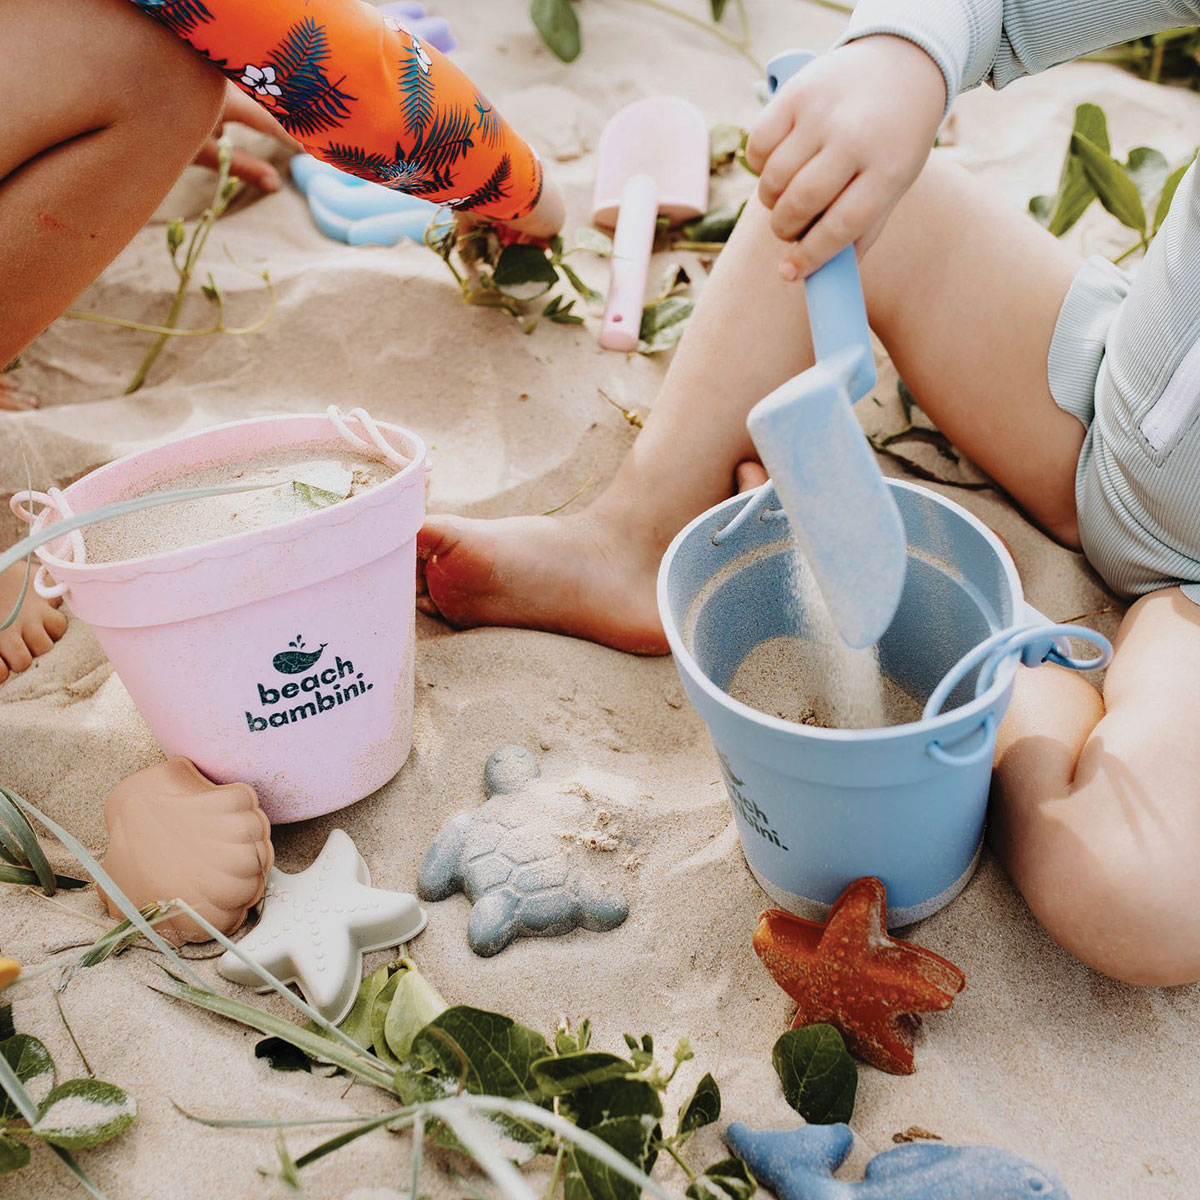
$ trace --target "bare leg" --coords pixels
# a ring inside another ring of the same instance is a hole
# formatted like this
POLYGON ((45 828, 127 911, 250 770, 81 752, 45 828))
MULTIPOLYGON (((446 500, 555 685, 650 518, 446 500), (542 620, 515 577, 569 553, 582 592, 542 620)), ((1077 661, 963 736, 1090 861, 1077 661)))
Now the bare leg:
MULTIPOLYGON (((516 518, 486 521, 439 517, 429 520, 419 543, 425 565, 422 607, 460 625, 495 624, 533 627, 580 636, 644 654, 666 651, 653 597, 656 569, 667 543, 687 521, 731 493, 736 465, 754 453, 745 428, 745 416, 758 400, 812 361, 803 290, 778 279, 778 248, 764 209, 753 199, 722 256, 674 361, 650 419, 604 495, 586 513, 570 518, 516 518)), ((1051 533, 1075 545, 1074 470, 1084 432, 1078 421, 1057 408, 1048 390, 1046 364, 1054 323, 1079 261, 1023 214, 1003 206, 962 171, 934 161, 899 207, 862 266, 870 320, 927 413, 1051 533)))
POLYGON ((993 847, 1040 922, 1063 947, 1097 970, 1137 984, 1174 985, 1200 980, 1200 876, 1195 863, 1200 840, 1200 744, 1195 733, 1200 717, 1200 610, 1176 588, 1142 597, 1129 611, 1120 630, 1116 655, 1107 675, 1103 698, 1079 676, 1051 667, 1021 672, 1014 703, 1000 733, 990 831, 993 847))
POLYGON ((73 0, 70 4, 43 0, 6 0, 0 10, 3 44, 0 60, 0 216, 0 363, 7 363, 65 309, 142 227, 206 138, 218 117, 224 92, 223 77, 181 41, 123 0, 73 0))

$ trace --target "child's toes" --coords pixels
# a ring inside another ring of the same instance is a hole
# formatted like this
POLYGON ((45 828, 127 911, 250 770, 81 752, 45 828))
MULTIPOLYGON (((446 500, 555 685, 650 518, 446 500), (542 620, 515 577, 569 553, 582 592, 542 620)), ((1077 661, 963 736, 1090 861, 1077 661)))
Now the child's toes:
POLYGON ((56 607, 52 607, 42 614, 41 623, 53 643, 59 640, 64 634, 67 628, 68 620, 64 612, 56 607))
POLYGON ((27 648, 33 657, 37 657, 46 653, 53 647, 54 641, 43 623, 36 621, 31 621, 22 628, 22 637, 27 648))
POLYGON ((33 657, 20 634, 16 629, 9 629, 0 640, 0 656, 11 672, 18 673, 26 671, 32 664, 33 657))
POLYGON ((6 681, 9 676, 9 670, 2 657, 0 657, 0 684, 6 681))

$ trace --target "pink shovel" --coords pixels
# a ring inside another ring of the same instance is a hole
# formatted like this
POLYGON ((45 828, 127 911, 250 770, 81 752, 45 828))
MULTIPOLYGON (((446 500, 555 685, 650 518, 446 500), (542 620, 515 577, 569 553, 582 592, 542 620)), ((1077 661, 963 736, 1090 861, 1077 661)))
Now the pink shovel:
POLYGON ((615 228, 612 258, 612 277, 600 338, 602 347, 628 352, 637 348, 647 273, 657 219, 661 213, 673 223, 696 219, 708 209, 709 144, 706 120, 694 105, 678 98, 658 97, 638 101, 625 107, 607 123, 599 143, 592 221, 600 227, 615 228))

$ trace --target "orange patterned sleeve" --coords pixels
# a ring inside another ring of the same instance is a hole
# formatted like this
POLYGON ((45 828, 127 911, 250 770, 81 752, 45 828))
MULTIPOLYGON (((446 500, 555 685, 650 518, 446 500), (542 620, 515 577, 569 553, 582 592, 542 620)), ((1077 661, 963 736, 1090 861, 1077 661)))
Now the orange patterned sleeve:
POLYGON ((528 215, 540 198, 543 175, 539 158, 454 64, 407 29, 399 19, 384 16, 362 0, 131 0, 137 6, 184 39, 254 100, 263 105, 311 154, 348 173, 423 198, 505 221, 528 215))

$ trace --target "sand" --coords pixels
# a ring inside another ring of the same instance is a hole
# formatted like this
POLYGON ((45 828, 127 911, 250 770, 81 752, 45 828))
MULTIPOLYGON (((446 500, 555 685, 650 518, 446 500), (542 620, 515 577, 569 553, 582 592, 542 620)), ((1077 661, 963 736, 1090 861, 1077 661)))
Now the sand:
POLYGON ((766 640, 753 648, 740 665, 727 690, 735 699, 760 711, 791 722, 828 728, 866 729, 902 724, 921 719, 921 704, 881 671, 871 648, 860 652, 866 667, 858 681, 848 680, 845 669, 830 677, 830 645, 789 635, 766 640))
POLYGON ((374 487, 395 472, 388 464, 356 454, 322 454, 309 449, 277 452, 252 459, 238 459, 203 470, 186 473, 172 479, 166 491, 242 487, 255 490, 199 498, 147 508, 85 528, 83 536, 89 562, 114 562, 167 552, 295 520, 374 487))
MULTIPOLYGON (((548 782, 585 789, 621 843, 613 852, 577 850, 619 872, 632 912, 619 931, 520 942, 487 961, 467 950, 463 897, 436 904, 413 950, 447 999, 499 1007, 548 1032, 563 1015, 593 1017, 599 1047, 619 1050, 622 1032, 652 1031, 662 1046, 686 1034, 697 1049, 667 1105, 673 1109, 707 1069, 723 1087, 723 1119, 787 1128, 797 1121, 779 1096, 769 1049, 790 1020, 790 1003, 755 959, 749 940, 765 898, 744 867, 715 755, 669 661, 640 659, 552 635, 495 629, 459 634, 420 618, 414 755, 404 772, 372 798, 343 813, 276 832, 279 866, 292 872, 309 864, 334 826, 353 835, 378 886, 411 890, 424 848, 448 816, 481 802, 480 768, 494 745, 515 741, 539 753, 548 782)), ((465 307, 442 264, 424 248, 352 249, 321 239, 293 190, 236 205, 215 236, 244 265, 269 268, 279 292, 279 313, 261 334, 234 340, 188 339, 167 348, 149 386, 131 399, 122 392, 145 347, 138 335, 74 322, 58 323, 27 353, 24 384, 44 397, 41 413, 0 419, 0 497, 25 486, 22 447, 38 484, 65 483, 120 454, 215 422, 354 402, 420 433, 433 448, 432 508, 476 515, 537 513, 559 505, 592 478, 576 508, 600 488, 637 433, 596 391, 646 413, 667 364, 603 351, 579 329, 546 325, 527 337, 502 313, 465 307)), ((968 983, 950 1012, 925 1018, 911 1078, 861 1070, 852 1169, 914 1124, 952 1141, 1003 1145, 1058 1173, 1078 1200, 1193 1197, 1197 1192, 1200 988, 1142 991, 1095 976, 1049 941, 989 855, 961 898, 909 935, 963 967, 968 983)), ((153 954, 138 950, 77 975, 60 1000, 98 1075, 128 1088, 140 1112, 126 1136, 80 1158, 112 1199, 277 1195, 255 1170, 275 1160, 269 1132, 213 1130, 186 1121, 171 1100, 202 1114, 303 1116, 376 1111, 378 1098, 339 1079, 273 1073, 251 1053, 256 1035, 149 990, 159 973, 153 954)), ((620 0, 580 4, 586 50, 567 67, 540 49, 522 4, 438 3, 466 40, 459 59, 505 112, 532 134, 568 188, 568 235, 588 217, 596 140, 605 117, 629 99, 669 91, 694 99, 714 122, 752 119, 754 71, 705 34, 620 0)), ((0 763, 5 781, 103 850, 102 804, 117 781, 161 754, 83 621, 74 621, 63 642, 25 675, 0 686, 0 763)), ((1102 65, 1083 65, 959 102, 951 153, 1015 207, 1054 187, 1076 104, 1104 103, 1116 148, 1155 144, 1175 162, 1195 146, 1200 96, 1144 85, 1102 65)), ((1083 562, 1030 527, 998 493, 933 485, 977 513, 1012 546, 1031 601, 1055 619, 1082 615, 1111 633, 1119 614, 1083 562)), ((93 890, 48 901, 8 888, 0 892, 0 947, 31 965, 52 961, 54 948, 95 936, 103 912, 93 890)), ((310 1200, 395 1197, 407 1191, 408 1139, 378 1132, 303 1173, 310 1200)), ((174 286, 159 223, 144 231, 79 303, 91 310, 159 320, 174 286)), ((808 4, 750 0, 759 50, 830 43, 840 17, 808 4)), ((15 990, 17 1025, 47 1040, 65 1076, 82 1073, 43 974, 15 990)), ((0 1190, 57 1200, 81 1194, 49 1153, 35 1147, 35 1164, 0 1190)), ((258 319, 262 282, 209 254, 233 323, 258 319)), ((880 408, 865 400, 860 415, 874 430, 900 427, 891 369, 881 363, 880 408)), ((1090 213, 1071 244, 1114 252, 1125 244, 1111 217, 1090 213)), ((463 1195, 434 1154, 424 1189, 438 1198, 463 1195)), ((188 183, 162 212, 198 211, 211 185, 188 183)), ((693 1162, 722 1156, 713 1130, 694 1143, 693 1162)), ((197 967, 220 990, 252 999, 202 961, 197 967)), ((600 287, 606 272, 582 253, 571 260, 600 287)), ((286 1140, 297 1155, 323 1135, 297 1131, 286 1140)), ((206 322, 208 305, 198 299, 189 316, 206 322)), ((925 467, 946 470, 932 446, 925 467)), ((979 480, 966 466, 949 478, 979 480)))

